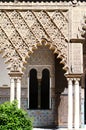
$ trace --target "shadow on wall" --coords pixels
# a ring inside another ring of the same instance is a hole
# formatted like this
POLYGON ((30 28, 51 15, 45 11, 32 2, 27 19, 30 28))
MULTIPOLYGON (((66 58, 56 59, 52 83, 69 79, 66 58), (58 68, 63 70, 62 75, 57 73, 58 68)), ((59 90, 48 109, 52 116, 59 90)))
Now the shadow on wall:
MULTIPOLYGON (((61 100, 61 94, 64 93, 64 90, 67 89, 68 85, 66 77, 64 75, 65 73, 66 72, 62 69, 64 65, 62 64, 60 64, 61 59, 57 59, 57 55, 55 55, 55 85, 56 99, 56 113, 57 111, 56 116, 56 125, 59 126, 60 124, 59 125, 60 118, 59 120, 60 117, 58 116, 59 112, 60 112, 59 107, 61 107, 60 109, 64 108, 63 104, 64 105, 63 103, 62 106, 60 106, 61 100)), ((62 112, 61 114, 61 119, 62 117, 63 116, 65 115, 62 115, 62 112)), ((64 97, 65 96, 62 97, 63 99, 64 97)), ((65 98, 64 100, 66 100, 65 98)))

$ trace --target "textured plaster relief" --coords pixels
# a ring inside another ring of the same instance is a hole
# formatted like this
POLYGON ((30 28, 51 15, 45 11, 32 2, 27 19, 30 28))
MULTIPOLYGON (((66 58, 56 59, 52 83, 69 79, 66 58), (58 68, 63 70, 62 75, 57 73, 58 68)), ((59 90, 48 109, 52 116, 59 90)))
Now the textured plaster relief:
POLYGON ((81 8, 75 7, 77 8, 73 8, 72 13, 72 24, 71 22, 72 26, 72 38, 78 38, 78 29, 81 24, 81 8))
POLYGON ((30 65, 52 65, 53 64, 54 65, 54 62, 53 61, 54 61, 54 55, 52 51, 48 49, 48 47, 45 46, 40 46, 40 47, 38 47, 38 49, 34 51, 34 53, 31 55, 31 57, 28 59, 28 62, 30 65), (52 56, 53 55, 53 56, 52 56), (53 58, 52 58, 53 57, 53 58))
MULTIPOLYGON (((81 35, 85 40, 86 38, 86 10, 85 10, 83 18, 82 25, 81 35)), ((86 46, 85 48, 86 44, 84 47, 85 50, 86 46)), ((84 52, 85 54, 85 51, 84 52)))
POLYGON ((83 38, 83 36, 85 32, 86 31, 82 28, 85 26, 85 21, 86 13, 86 9, 84 8, 83 10, 81 7, 81 19, 80 24, 78 30, 78 34, 79 38, 83 38))
POLYGON ((56 22, 56 24, 61 31, 68 40, 69 35, 68 37, 68 24, 69 26, 68 21, 69 17, 67 16, 69 15, 67 11, 63 11, 63 13, 61 10, 57 10, 53 13, 52 17, 51 17, 54 22, 55 24, 56 22))
POLYGON ((63 60, 61 61, 64 65, 64 69, 66 70, 68 69, 67 62, 67 53, 68 47, 67 49, 68 29, 68 18, 66 14, 67 13, 68 15, 68 11, 66 9, 65 11, 61 10, 50 11, 42 10, 37 11, 31 10, 21 10, 23 11, 17 10, 11 10, 9 11, 5 10, 1 10, 0 13, 0 42, 1 50, 0 50, 3 54, 4 57, 6 57, 6 61, 8 64, 8 68, 11 70, 17 70, 22 71, 23 67, 24 69, 24 65, 27 61, 26 60, 30 55, 33 51, 35 49, 40 45, 44 44, 50 46, 50 49, 53 49, 55 54, 56 52, 58 55, 57 59, 58 58, 60 58, 63 60))
POLYGON ((77 38, 82 39, 82 35, 83 33, 82 28, 84 25, 84 21, 86 12, 86 8, 81 6, 80 8, 79 6, 77 7, 72 9, 72 23, 71 21, 72 29, 72 33, 71 37, 74 38, 76 38, 79 39, 77 38))
MULTIPOLYGON (((38 80, 40 78, 42 78, 42 72, 44 68, 45 70, 45 68, 49 70, 50 72, 50 76, 52 81, 51 84, 51 88, 55 88, 55 67, 54 63, 55 65, 54 61, 55 63, 54 59, 55 61, 54 57, 55 59, 53 52, 52 51, 48 49, 49 48, 45 46, 41 46, 36 50, 34 52, 30 57, 27 62, 29 63, 26 65, 26 71, 25 69, 24 74, 22 78, 22 87, 27 87, 28 85, 28 79, 31 68, 32 70, 33 68, 37 70, 37 76, 38 80)), ((53 92, 52 93, 54 96, 53 92)))
MULTIPOLYGON (((83 58, 84 64, 83 66, 84 72, 86 68, 86 54, 84 54, 83 58)), ((85 73, 86 73, 86 72, 85 72, 85 73)))
POLYGON ((77 44, 73 43, 72 46, 72 66, 71 64, 72 69, 72 73, 83 73, 83 61, 82 57, 83 53, 82 48, 82 44, 80 43, 75 43, 77 44))

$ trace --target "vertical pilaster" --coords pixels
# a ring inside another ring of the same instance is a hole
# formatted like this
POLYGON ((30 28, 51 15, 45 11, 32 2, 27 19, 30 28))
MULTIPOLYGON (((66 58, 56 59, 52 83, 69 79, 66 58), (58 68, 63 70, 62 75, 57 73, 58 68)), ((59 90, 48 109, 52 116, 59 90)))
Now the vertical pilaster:
POLYGON ((73 125, 73 86, 72 79, 70 78, 68 78, 68 129, 72 129, 73 125))
POLYGON ((12 102, 15 98, 15 85, 14 78, 11 77, 10 82, 10 101, 12 102))
POLYGON ((18 102, 18 108, 22 107, 21 106, 21 79, 19 77, 17 80, 16 93, 17 98, 18 102))
POLYGON ((75 125, 75 129, 79 129, 80 119, 80 93, 79 88, 80 90, 79 85, 79 78, 74 79, 75 81, 75 119, 74 117, 75 125))

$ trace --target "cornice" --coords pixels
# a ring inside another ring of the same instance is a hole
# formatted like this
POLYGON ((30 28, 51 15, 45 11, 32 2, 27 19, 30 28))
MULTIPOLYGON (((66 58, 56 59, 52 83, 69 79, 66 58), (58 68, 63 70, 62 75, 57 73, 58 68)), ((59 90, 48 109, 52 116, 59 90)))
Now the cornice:
POLYGON ((49 2, 51 3, 45 2, 46 3, 42 2, 41 3, 39 2, 35 2, 37 3, 31 2, 16 2, 18 3, 14 2, 15 3, 11 2, 7 3, 8 2, 2 3, 1 1, 0 5, 0 9, 2 10, 6 9, 5 10, 15 9, 22 10, 46 10, 44 9, 49 10, 56 10, 57 9, 68 10, 71 5, 72 4, 67 3, 63 2, 65 3, 61 3, 59 2, 60 3, 56 2, 49 2))
POLYGON ((25 1, 21 2, 17 1, 13 2, 9 1, 11 2, 0 2, 0 9, 53 9, 51 10, 56 9, 63 7, 61 8, 64 9, 71 7, 84 6, 86 6, 86 2, 80 2, 80 1, 76 3, 70 2, 72 1, 66 2, 67 1, 61 2, 63 1, 57 2, 51 2, 53 1, 49 2, 28 2, 30 1, 26 2, 25 1))

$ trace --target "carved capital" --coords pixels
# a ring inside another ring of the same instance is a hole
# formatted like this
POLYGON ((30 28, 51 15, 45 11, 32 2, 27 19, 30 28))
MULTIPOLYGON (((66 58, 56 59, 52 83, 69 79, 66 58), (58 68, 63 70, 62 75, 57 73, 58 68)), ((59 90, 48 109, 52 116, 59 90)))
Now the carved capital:
POLYGON ((21 79, 21 78, 23 74, 24 73, 22 73, 18 71, 11 71, 9 74, 10 77, 16 79, 16 78, 21 79))

